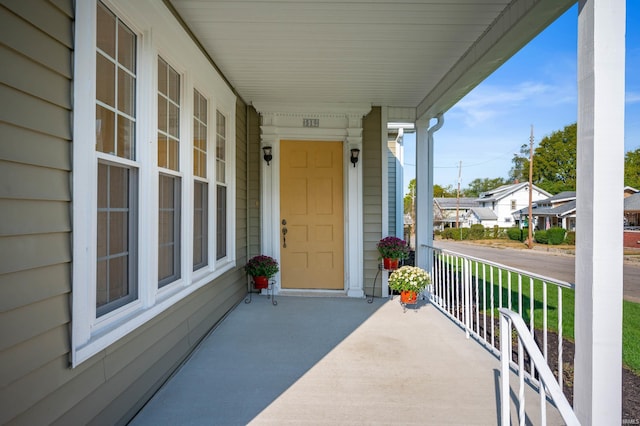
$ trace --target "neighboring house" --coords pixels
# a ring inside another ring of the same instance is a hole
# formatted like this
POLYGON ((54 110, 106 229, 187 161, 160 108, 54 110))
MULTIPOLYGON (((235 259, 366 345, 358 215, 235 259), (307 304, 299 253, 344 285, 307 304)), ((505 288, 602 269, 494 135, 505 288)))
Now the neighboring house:
POLYGON ((624 224, 627 229, 631 228, 640 230, 640 191, 631 195, 625 197, 624 202, 624 224))
MULTIPOLYGON (((546 199, 537 201, 533 204, 532 213, 534 228, 538 230, 548 229, 551 227, 561 227, 567 230, 574 231, 576 222, 576 191, 565 191, 546 199)), ((513 215, 523 223, 528 220, 528 207, 522 209, 513 215)))
POLYGON ((498 217, 493 210, 487 207, 474 207, 469 210, 465 216, 465 222, 467 226, 478 224, 482 225, 486 228, 491 228, 498 225, 498 217))
POLYGON ((630 186, 626 186, 624 189, 624 196, 625 198, 637 193, 640 192, 640 190, 637 189, 630 186))
MULTIPOLYGON (((565 191, 543 200, 538 200, 533 204, 532 213, 534 225, 535 229, 548 229, 551 227, 560 227, 570 231, 575 231, 576 227, 576 191, 565 191)), ((628 207, 634 205, 634 200, 636 200, 638 191, 631 187, 625 187, 623 191, 625 199, 625 217, 624 222, 625 226, 631 226, 630 223, 637 223, 637 215, 628 207)), ((524 222, 528 219, 528 208, 523 208, 514 214, 514 217, 524 222)))
POLYGON ((640 248, 640 192, 636 192, 624 198, 624 247, 640 248))
MULTIPOLYGON (((389 183, 387 122, 415 122, 417 143, 416 262, 425 269, 433 224, 432 186, 434 134, 443 123, 443 114, 493 71, 574 4, 572 0, 481 2, 393 2, 401 20, 412 19, 411 26, 389 21, 388 5, 350 0, 339 2, 226 2, 183 0, 36 0, 1 2, 0 9, 0 51, 2 55, 0 137, 0 424, 126 424, 221 319, 247 295, 250 283, 243 269, 248 258, 261 253, 275 257, 281 265, 273 291, 280 294, 306 294, 364 298, 364 283, 374 283, 380 272, 376 243, 390 232, 388 199, 398 199, 389 183)), ((579 22, 597 39, 581 43, 578 58, 587 74, 596 68, 589 54, 615 26, 594 32, 587 12, 603 13, 585 0, 579 22)), ((625 100, 614 91, 605 98, 590 96, 590 85, 577 82, 591 114, 613 110, 625 100)), ((500 221, 522 205, 501 209, 514 198, 495 194, 480 200, 492 205, 500 221)), ((587 132, 597 117, 607 136, 621 114, 602 117, 578 114, 587 132)), ((589 307, 575 299, 585 318, 604 305, 610 317, 612 302, 589 307)), ((602 378, 621 373, 619 363, 611 372, 596 375, 595 392, 604 389, 602 378)), ((581 164, 587 173, 605 159, 585 157, 581 164)), ((604 81, 614 80, 620 67, 601 71, 604 81)), ((593 275, 587 270, 583 284, 594 290, 593 275)), ((604 257, 614 251, 600 251, 602 244, 589 249, 604 257)), ((598 350, 577 344, 576 352, 598 350)), ((386 291, 378 279, 375 296, 386 291)), ((619 138, 607 138, 606 144, 615 146, 619 138)), ((604 143, 590 133, 592 143, 604 143)))
MULTIPOLYGON (((497 217, 497 226, 504 227, 518 226, 514 216, 519 210, 529 205, 529 183, 522 183, 510 184, 501 186, 490 191, 483 192, 476 200, 479 206, 491 209, 497 217)), ((533 185, 532 198, 533 202, 550 197, 551 194, 533 185)))
POLYGON ((467 227, 468 223, 465 219, 470 209, 479 206, 475 198, 467 197, 436 197, 433 205, 434 213, 434 229, 443 230, 448 227, 456 227, 456 219, 460 227, 467 227))

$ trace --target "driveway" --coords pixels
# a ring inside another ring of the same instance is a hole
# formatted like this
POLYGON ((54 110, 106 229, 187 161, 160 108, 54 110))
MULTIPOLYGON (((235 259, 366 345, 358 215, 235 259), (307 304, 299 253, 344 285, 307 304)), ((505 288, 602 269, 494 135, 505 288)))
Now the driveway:
MULTIPOLYGON (((570 254, 540 250, 489 247, 468 242, 460 242, 448 240, 437 240, 433 243, 437 247, 488 260, 516 268, 534 272, 560 280, 575 283, 575 257, 570 254)), ((640 264, 632 263, 624 263, 623 272, 624 299, 640 304, 640 264)))

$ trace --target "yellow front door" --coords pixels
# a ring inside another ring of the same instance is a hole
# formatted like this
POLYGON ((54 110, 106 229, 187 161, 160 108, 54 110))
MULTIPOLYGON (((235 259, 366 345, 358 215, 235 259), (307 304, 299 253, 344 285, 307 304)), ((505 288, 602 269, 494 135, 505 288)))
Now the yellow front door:
POLYGON ((343 173, 342 142, 294 141, 280 141, 280 207, 281 287, 287 289, 344 289, 344 234, 343 211, 343 173))

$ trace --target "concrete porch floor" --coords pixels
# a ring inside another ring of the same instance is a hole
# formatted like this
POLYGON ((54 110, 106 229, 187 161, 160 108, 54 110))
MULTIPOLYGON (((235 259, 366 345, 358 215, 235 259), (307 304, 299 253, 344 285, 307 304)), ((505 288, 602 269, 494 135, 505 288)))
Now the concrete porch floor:
MULTIPOLYGON (((240 303, 201 344, 187 361, 129 424, 137 426, 149 425, 348 424, 499 425, 499 361, 431 305, 423 303, 404 312, 397 296, 392 300, 376 298, 371 305, 363 299, 312 297, 279 297, 276 307, 264 296, 254 295, 252 304, 240 303)), ((530 391, 526 403, 529 424, 539 424, 539 397, 530 391)), ((548 424, 563 424, 555 408, 547 404, 548 424)), ((513 395, 517 393, 517 379, 512 374, 512 422, 517 424, 513 395)))

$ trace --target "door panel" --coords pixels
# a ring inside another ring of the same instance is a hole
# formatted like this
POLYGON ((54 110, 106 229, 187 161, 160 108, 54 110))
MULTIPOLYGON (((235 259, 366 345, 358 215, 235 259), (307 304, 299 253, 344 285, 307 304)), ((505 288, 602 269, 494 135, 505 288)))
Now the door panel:
POLYGON ((343 159, 341 142, 281 141, 280 150, 281 158, 280 183, 281 272, 282 288, 295 289, 344 289, 343 159))

